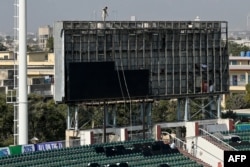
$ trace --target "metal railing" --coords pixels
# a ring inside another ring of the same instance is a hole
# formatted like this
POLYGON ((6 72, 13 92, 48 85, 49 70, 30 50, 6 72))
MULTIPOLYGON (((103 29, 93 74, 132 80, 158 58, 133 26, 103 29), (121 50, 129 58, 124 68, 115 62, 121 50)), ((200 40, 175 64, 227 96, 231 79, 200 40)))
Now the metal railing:
POLYGON ((230 86, 245 86, 247 84, 246 81, 230 81, 230 86))
POLYGON ((173 142, 175 143, 175 146, 186 151, 187 151, 187 147, 185 142, 182 140, 178 138, 174 135, 173 135, 168 132, 164 132, 166 131, 163 132, 171 137, 170 142, 173 142), (172 138, 172 141, 171 140, 172 138))
POLYGON ((212 134, 201 128, 198 129, 203 132, 204 134, 205 132, 205 135, 209 136, 211 140, 212 140, 218 143, 219 144, 220 144, 232 150, 237 151, 238 151, 238 150, 230 145, 219 138, 212 134))
MULTIPOLYGON (((171 138, 173 138, 177 147, 185 151, 189 151, 188 150, 186 145, 188 145, 183 141, 175 136, 171 135, 170 133, 166 132, 167 134, 171 136, 171 138)), ((193 144, 192 148, 193 147, 191 151, 191 155, 195 157, 196 157, 196 150, 199 149, 205 152, 211 156, 222 162, 224 162, 224 160, 222 160, 206 150, 198 146, 197 144, 193 143, 193 144)))

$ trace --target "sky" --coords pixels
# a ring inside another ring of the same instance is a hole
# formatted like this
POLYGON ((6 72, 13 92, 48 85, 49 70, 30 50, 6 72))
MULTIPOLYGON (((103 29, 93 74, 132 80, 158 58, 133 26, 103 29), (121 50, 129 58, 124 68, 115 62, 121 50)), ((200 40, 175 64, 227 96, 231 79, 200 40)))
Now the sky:
MULTIPOLYGON (((26 0, 27 4, 27 31, 36 33, 39 27, 47 25, 53 26, 55 21, 74 20, 80 21, 85 20, 101 20, 101 10, 107 5, 109 15, 106 20, 130 20, 131 16, 135 16, 137 20, 147 20, 152 21, 152 20, 175 21, 186 21, 193 20, 198 15, 203 21, 228 21, 228 26, 229 30, 246 30, 247 26, 247 18, 248 14, 250 22, 250 0, 26 0)), ((14 33, 14 4, 15 0, 0 0, 0 31, 9 34, 14 33)))

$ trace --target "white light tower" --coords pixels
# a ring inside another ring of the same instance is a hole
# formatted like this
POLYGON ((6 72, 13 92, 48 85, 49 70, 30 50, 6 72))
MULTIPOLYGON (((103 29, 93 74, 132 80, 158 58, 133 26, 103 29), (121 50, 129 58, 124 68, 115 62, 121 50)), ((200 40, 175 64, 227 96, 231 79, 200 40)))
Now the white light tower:
POLYGON ((18 91, 19 89, 18 100, 19 104, 18 117, 18 144, 21 145, 28 144, 28 116, 27 105, 28 107, 27 100, 27 47, 26 35, 27 33, 27 9, 26 11, 27 4, 26 0, 19 0, 19 55, 18 59, 19 65, 19 77, 18 81, 19 85, 18 91))

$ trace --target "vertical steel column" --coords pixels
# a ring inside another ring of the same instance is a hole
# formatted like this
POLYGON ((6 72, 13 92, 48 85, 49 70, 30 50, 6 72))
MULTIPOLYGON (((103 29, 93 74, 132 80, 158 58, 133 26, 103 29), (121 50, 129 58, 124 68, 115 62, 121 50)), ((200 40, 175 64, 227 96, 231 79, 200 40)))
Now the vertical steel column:
POLYGON ((107 47, 106 49, 107 43, 107 35, 106 37, 107 32, 105 31, 107 31, 106 27, 106 23, 105 22, 105 26, 104 29, 105 27, 103 34, 104 32, 103 36, 104 34, 104 39, 103 44, 104 42, 103 46, 104 44, 104 60, 107 61, 107 47))
POLYGON ((109 106, 107 106, 106 113, 106 117, 105 118, 107 127, 108 126, 110 125, 109 122, 109 118, 110 114, 109 110, 109 106))
POLYGON ((168 92, 168 81, 167 83, 168 79, 167 77, 168 73, 168 59, 167 48, 168 50, 167 45, 167 35, 165 31, 164 34, 164 39, 163 37, 164 41, 163 41, 165 45, 162 45, 165 47, 163 48, 165 53, 164 52, 165 56, 165 94, 169 93, 168 92))
POLYGON ((217 102, 214 98, 214 96, 209 96, 208 101, 209 99, 209 112, 210 118, 213 118, 214 117, 216 113, 215 112, 217 109, 216 104, 217 106, 217 102))
POLYGON ((71 124, 70 121, 71 123, 70 116, 70 106, 68 104, 67 109, 67 128, 68 130, 71 129, 71 124))
POLYGON ((189 109, 189 99, 190 98, 186 97, 185 102, 185 108, 184 121, 188 121, 189 109))
POLYGON ((146 136, 145 133, 145 102, 143 99, 142 106, 142 119, 143 133, 143 138, 144 140, 146 136))
POLYGON ((80 44, 79 45, 80 49, 79 47, 80 52, 80 56, 79 54, 80 58, 80 62, 82 62, 82 34, 80 37, 80 44))
POLYGON ((202 118, 205 119, 205 114, 204 103, 204 99, 203 98, 201 99, 202 103, 201 109, 202 111, 202 118))
POLYGON ((106 143, 106 119, 107 105, 105 100, 104 102, 104 107, 103 114, 104 112, 103 121, 103 142, 106 143))
POLYGON ((177 121, 181 120, 180 119, 180 111, 181 113, 180 108, 180 99, 177 99, 177 112, 176 117, 177 115, 177 121))
MULTIPOLYGON (((90 32, 89 31, 91 30, 88 29, 88 34, 84 36, 87 36, 87 52, 88 62, 90 62, 90 58, 91 60, 90 55, 90 32)), ((96 24, 96 26, 97 26, 97 25, 96 24)))
MULTIPOLYGON (((179 82, 178 83, 179 85, 178 86, 179 92, 177 93, 181 93, 182 91, 181 82, 180 82, 182 79, 182 71, 181 70, 182 64, 181 59, 182 61, 182 49, 181 45, 182 41, 182 35, 179 35, 178 41, 179 45, 179 49, 180 48, 178 52, 179 62, 178 61, 179 68, 177 74, 178 72, 178 76, 179 82)), ((180 28, 179 26, 178 28, 180 28)))
POLYGON ((146 41, 145 36, 145 31, 143 31, 143 43, 142 56, 142 60, 143 68, 145 68, 145 39, 146 41))
POLYGON ((146 106, 147 120, 147 125, 151 130, 152 124, 152 103, 150 102, 148 102, 146 106))
POLYGON ((78 105, 74 105, 75 117, 75 126, 74 128, 77 132, 78 128, 78 105))
POLYGON ((221 97, 222 96, 218 95, 217 100, 217 118, 220 119, 221 117, 221 97))
POLYGON ((185 50, 186 56, 186 92, 187 94, 191 91, 189 87, 190 86, 189 83, 190 77, 189 72, 190 74, 189 63, 190 65, 189 58, 189 47, 188 43, 189 43, 188 33, 184 36, 186 36, 185 45, 186 43, 185 47, 186 51, 185 50))
POLYGON ((116 127, 116 111, 117 109, 115 104, 112 108, 113 116, 113 127, 116 127))
MULTIPOLYGON (((171 50, 172 52, 172 66, 173 64, 172 69, 172 94, 176 93, 175 92, 175 75, 174 75, 176 70, 175 69, 176 66, 175 61, 175 48, 176 34, 175 35, 174 31, 172 31, 172 32, 173 37, 171 41, 171 38, 170 38, 172 46, 171 50)), ((172 25, 173 27, 173 23, 172 21, 172 25)))

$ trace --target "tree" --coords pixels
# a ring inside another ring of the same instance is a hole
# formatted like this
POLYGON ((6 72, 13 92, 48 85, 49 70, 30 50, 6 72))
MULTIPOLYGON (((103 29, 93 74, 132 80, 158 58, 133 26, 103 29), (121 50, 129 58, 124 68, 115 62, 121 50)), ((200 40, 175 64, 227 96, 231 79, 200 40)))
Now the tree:
POLYGON ((52 100, 44 101, 44 97, 36 94, 32 94, 30 95, 29 96, 29 102, 28 106, 29 110, 29 138, 36 137, 38 137, 40 142, 47 141, 54 141, 63 140, 65 139, 66 119, 66 113, 67 109, 66 105, 62 104, 59 105, 55 104, 54 100, 52 100))
POLYGON ((29 138, 31 138, 35 136, 40 138, 41 135, 40 135, 38 127, 39 127, 38 123, 40 118, 43 114, 43 113, 40 108, 43 104, 43 100, 42 96, 39 96, 35 94, 30 94, 28 98, 28 105, 29 127, 29 138))
POLYGON ((41 50, 38 45, 27 45, 27 51, 29 52, 40 51, 41 50))
POLYGON ((7 47, 5 47, 1 42, 0 44, 0 51, 7 51, 7 47))
POLYGON ((78 117, 81 122, 79 122, 80 128, 81 129, 87 129, 91 128, 100 127, 102 125, 103 119, 103 108, 100 106, 86 106, 85 104, 81 104, 77 107, 79 107, 78 117))
POLYGON ((157 122, 166 122, 175 121, 176 119, 177 102, 173 100, 161 100, 157 102, 156 101, 153 108, 152 117, 152 121, 156 123, 157 122))
POLYGON ((232 54, 234 56, 239 56, 241 51, 246 51, 250 50, 250 47, 244 46, 246 45, 241 45, 231 41, 229 43, 228 41, 228 46, 229 50, 228 48, 229 54, 232 54))
POLYGON ((49 52, 53 52, 54 50, 54 41, 53 37, 49 37, 47 40, 46 47, 47 48, 49 52))
POLYGON ((6 103, 6 97, 4 95, 0 95, 0 146, 7 146, 13 144, 13 122, 14 118, 13 113, 14 115, 13 105, 6 103))
POLYGON ((245 89, 246 87, 246 93, 244 98, 246 102, 248 105, 249 107, 250 105, 250 84, 246 84, 245 89))
POLYGON ((40 116, 39 124, 45 126, 40 126, 40 129, 43 133, 45 141, 52 141, 65 140, 66 119, 66 113, 67 109, 66 105, 62 104, 60 104, 56 105, 54 101, 55 100, 50 99, 52 100, 48 100, 43 107, 43 114, 41 118, 40 116))
POLYGON ((239 109, 243 109, 247 107, 248 105, 246 100, 245 100, 246 98, 244 94, 233 94, 235 95, 230 95, 226 100, 226 108, 230 110, 239 109))
POLYGON ((230 118, 236 120, 237 118, 237 114, 231 110, 230 110, 226 111, 226 112, 221 114, 221 117, 224 118, 230 118))

